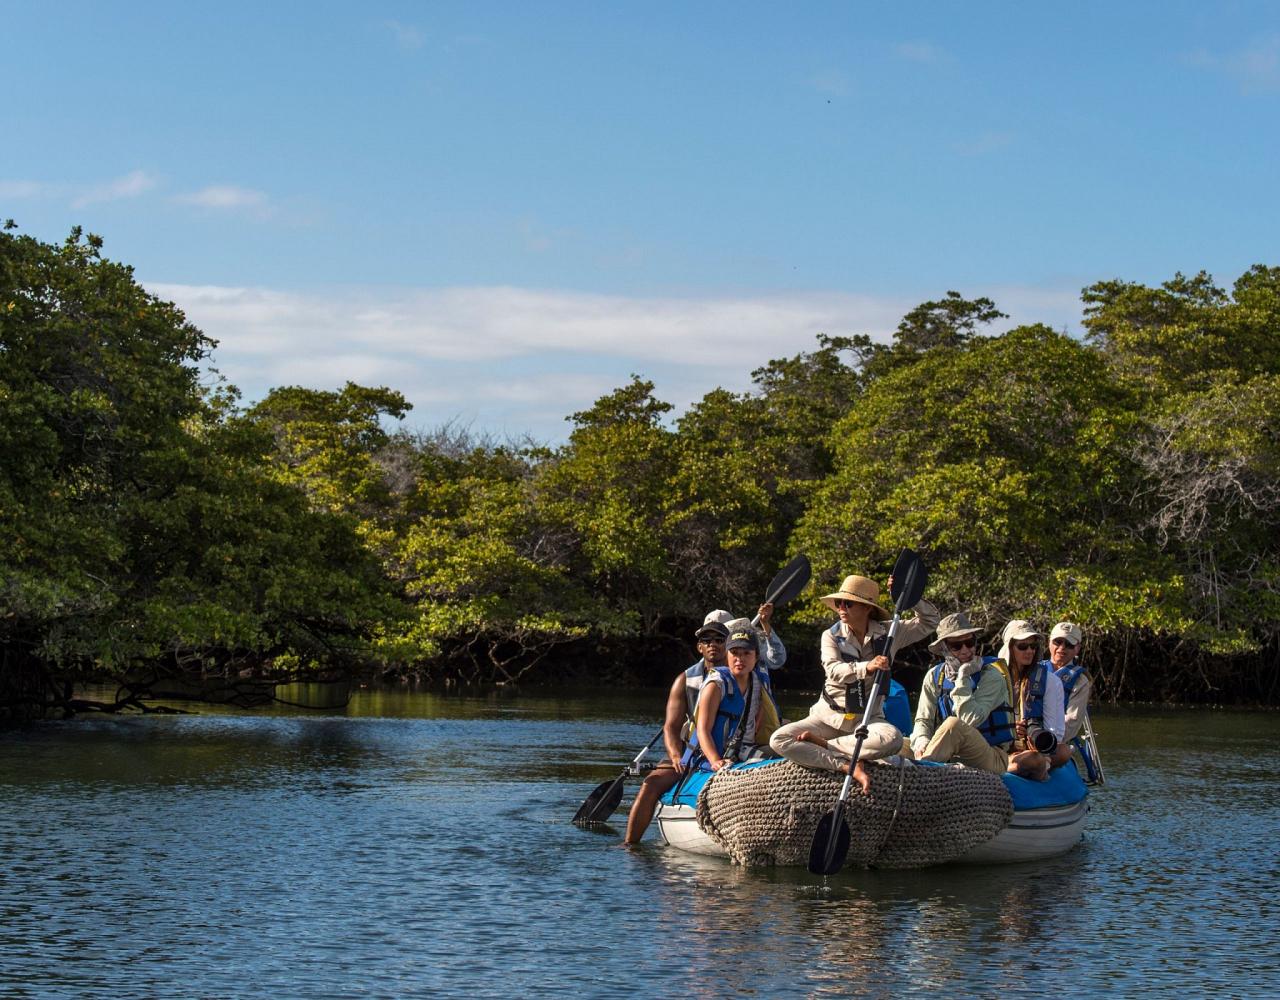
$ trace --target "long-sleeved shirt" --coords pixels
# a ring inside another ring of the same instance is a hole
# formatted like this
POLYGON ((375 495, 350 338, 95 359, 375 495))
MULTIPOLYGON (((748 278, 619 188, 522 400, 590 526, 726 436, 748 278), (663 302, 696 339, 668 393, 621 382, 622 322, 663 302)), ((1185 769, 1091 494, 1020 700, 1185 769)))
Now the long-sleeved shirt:
MULTIPOLYGON (((829 628, 822 634, 821 653, 824 674, 824 692, 838 704, 848 706, 849 712, 842 712, 832 707, 826 698, 821 698, 810 708, 809 717, 846 732, 851 732, 857 725, 857 697, 850 703, 848 699, 850 686, 860 683, 868 678, 867 666, 876 655, 873 648, 874 640, 888 633, 888 623, 869 620, 867 634, 861 637, 853 637, 842 623, 834 634, 829 628)), ((900 621, 894 648, 900 649, 932 634, 940 619, 937 607, 922 599, 914 608, 915 618, 900 621)), ((875 713, 867 717, 868 722, 886 722, 882 701, 875 713)))
MULTIPOLYGON (((993 710, 1009 701, 1010 695, 1008 685, 1002 672, 992 664, 983 670, 981 660, 975 655, 975 664, 971 671, 963 671, 963 679, 958 678, 951 692, 954 714, 959 720, 977 728, 982 725, 993 710), (982 673, 976 689, 970 680, 971 675, 981 669, 982 673)), ((919 754, 928 743, 941 721, 938 703, 940 688, 935 676, 939 673, 934 666, 926 673, 918 702, 910 742, 913 750, 919 754)))
MULTIPOLYGON (((1075 738, 1081 732, 1085 719, 1092 686, 1091 678, 1087 672, 1082 672, 1077 678, 1067 701, 1064 715, 1065 739, 1069 741, 1075 738)), ((1066 666, 1074 666, 1074 662, 1066 666)))
MULTIPOLYGON (((981 660, 959 675, 951 693, 955 717, 978 729, 994 709, 1012 701, 1010 689, 1001 670, 993 664, 981 668, 981 660), (976 689, 970 679, 980 668, 981 676, 976 689)), ((910 742, 913 750, 918 753, 927 745, 941 720, 938 708, 939 686, 936 677, 938 672, 935 666, 926 673, 917 708, 910 742)), ((1050 669, 1047 673, 1043 701, 1043 726, 1061 741, 1064 737, 1063 685, 1050 669)), ((1015 713, 1015 722, 1024 718, 1022 707, 1019 703, 1015 713)))

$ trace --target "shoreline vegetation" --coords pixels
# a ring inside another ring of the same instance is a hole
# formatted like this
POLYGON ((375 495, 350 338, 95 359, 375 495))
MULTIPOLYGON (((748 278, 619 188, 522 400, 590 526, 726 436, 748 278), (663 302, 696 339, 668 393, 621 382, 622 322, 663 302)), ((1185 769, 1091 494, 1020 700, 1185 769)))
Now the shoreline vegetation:
MULTIPOLYGON (((791 654, 780 685, 812 688, 826 609, 815 599, 851 571, 883 579, 901 547, 920 550, 930 568, 930 599, 945 611, 964 608, 993 634, 1009 617, 1082 622, 1097 701, 1270 705, 1280 702, 1280 268, 1255 265, 1225 290, 1204 272, 1152 286, 1107 279, 1083 289, 1084 340, 1035 324, 1003 329, 997 303, 952 292, 907 312, 887 345, 862 334, 818 336, 814 349, 756 368, 750 392, 711 391, 677 419, 639 375, 572 416, 565 444, 494 440, 454 424, 423 432, 395 428, 411 407, 395 389, 348 384, 337 392, 285 386, 246 406, 233 386, 201 380, 216 344, 102 254, 102 240, 75 229, 62 245, 21 236, 11 221, 0 232, 0 720, 151 707, 159 692, 179 690, 234 704, 237 692, 304 680, 404 682, 481 686, 547 683, 663 685, 690 661, 692 629, 712 607, 750 616, 774 572, 798 551, 811 557, 814 582, 776 617, 791 654), (84 683, 114 684, 117 698, 98 703, 74 695, 84 683)), ((903 651, 904 683, 919 682, 924 647, 903 651)))

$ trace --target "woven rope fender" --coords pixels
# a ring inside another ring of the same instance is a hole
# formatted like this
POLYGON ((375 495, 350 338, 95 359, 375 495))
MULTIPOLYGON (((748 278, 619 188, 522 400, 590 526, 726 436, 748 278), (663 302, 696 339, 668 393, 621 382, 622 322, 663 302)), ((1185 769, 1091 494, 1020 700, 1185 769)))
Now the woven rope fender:
MULTIPOLYGON (((868 762, 872 792, 863 796, 855 786, 844 815, 851 832, 847 865, 858 867, 915 868, 944 863, 991 839, 1008 825, 1014 811, 1011 799, 998 775, 961 767, 921 767, 905 761, 883 762, 868 762)), ((808 769, 787 760, 754 769, 718 772, 707 783, 698 798, 696 813, 699 827, 726 850, 734 862, 746 866, 805 865, 819 819, 836 804, 844 775, 808 769)))

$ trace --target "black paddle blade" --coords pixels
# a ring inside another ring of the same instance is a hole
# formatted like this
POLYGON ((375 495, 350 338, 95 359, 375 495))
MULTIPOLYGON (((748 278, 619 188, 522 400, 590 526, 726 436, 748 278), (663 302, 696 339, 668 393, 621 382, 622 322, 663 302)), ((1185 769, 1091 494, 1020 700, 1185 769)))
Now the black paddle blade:
POLYGON ((838 803, 833 809, 823 815, 815 831, 808 860, 808 869, 812 874, 831 875, 840 870, 846 860, 850 842, 849 829, 843 818, 843 803, 838 803))
POLYGON ((602 783, 591 792, 575 814, 572 820, 573 824, 582 825, 606 822, 621 801, 624 789, 623 785, 626 772, 616 778, 602 783))
POLYGON ((811 577, 811 566, 808 557, 800 553, 778 572, 767 589, 764 603, 772 603, 776 608, 794 598, 808 583, 811 577))
POLYGON ((893 582, 891 594, 895 602, 895 607, 899 612, 915 606, 920 600, 926 585, 927 576, 920 556, 911 549, 903 549, 892 570, 893 582))

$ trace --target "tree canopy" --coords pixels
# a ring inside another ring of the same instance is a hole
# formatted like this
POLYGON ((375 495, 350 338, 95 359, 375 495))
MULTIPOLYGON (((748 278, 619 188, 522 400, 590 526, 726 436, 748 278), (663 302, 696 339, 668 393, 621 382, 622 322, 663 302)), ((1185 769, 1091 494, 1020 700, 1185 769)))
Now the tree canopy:
POLYGON ((888 343, 853 330, 820 335, 813 349, 757 367, 748 392, 714 389, 677 418, 640 375, 573 415, 563 445, 492 441, 455 427, 413 432, 399 427, 410 406, 396 389, 349 384, 337 390, 281 386, 246 408, 233 388, 201 377, 216 345, 78 230, 56 246, 8 230, 0 232, 0 712, 23 714, 76 706, 75 681, 114 678, 126 703, 170 677, 196 682, 389 675, 499 682, 540 676, 548 661, 600 680, 664 681, 694 625, 713 606, 750 616, 774 570, 799 550, 811 555, 816 582, 779 617, 797 661, 812 648, 827 610, 812 597, 851 571, 882 578, 903 545, 922 551, 931 569, 931 598, 948 610, 967 609, 995 633, 1008 617, 1082 621, 1099 686, 1113 697, 1274 700, 1280 615, 1280 269, 1255 265, 1226 290, 1202 273, 1152 287, 1111 279, 1083 289, 1084 339, 1033 324, 995 331, 1004 316, 993 301, 949 292, 908 312, 888 343))

